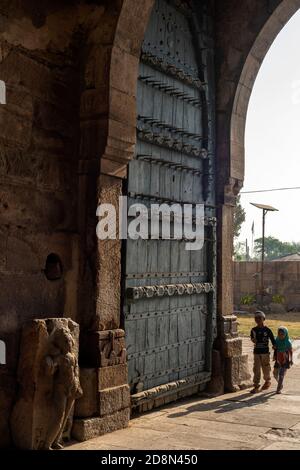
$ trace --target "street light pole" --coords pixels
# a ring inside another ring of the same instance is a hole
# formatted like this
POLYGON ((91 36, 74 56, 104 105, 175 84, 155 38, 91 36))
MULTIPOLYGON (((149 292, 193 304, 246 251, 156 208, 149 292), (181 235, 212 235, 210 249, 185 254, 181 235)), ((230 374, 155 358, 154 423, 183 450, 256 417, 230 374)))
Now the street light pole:
POLYGON ((265 223, 267 211, 264 208, 263 212, 262 223, 262 244, 261 263, 261 294, 263 297, 264 291, 264 272, 265 252, 265 223))
POLYGON ((262 210, 262 243, 261 264, 261 292, 262 304, 265 291, 264 280, 265 256, 265 235, 266 217, 267 213, 271 211, 273 212, 278 211, 278 210, 271 206, 261 205, 263 204, 257 204, 251 203, 252 205, 261 210, 262 210))

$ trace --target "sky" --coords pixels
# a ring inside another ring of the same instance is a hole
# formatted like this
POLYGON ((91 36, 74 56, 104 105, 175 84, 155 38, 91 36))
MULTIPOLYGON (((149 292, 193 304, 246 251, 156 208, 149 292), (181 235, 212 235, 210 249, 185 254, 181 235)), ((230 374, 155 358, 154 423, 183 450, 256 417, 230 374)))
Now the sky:
MULTIPOLYGON (((274 42, 263 63, 254 86, 250 102, 247 116, 245 149, 246 153, 245 181, 243 191, 247 191, 286 187, 300 186, 300 58, 299 54, 300 44, 300 11, 298 11, 281 32, 274 42)), ((252 244, 252 237, 251 228, 254 220, 255 232, 255 238, 261 237, 262 231, 262 215, 260 210, 251 206, 250 202, 272 205, 280 212, 268 213, 266 223, 266 236, 273 236, 283 241, 300 241, 300 190, 246 195, 241 195, 241 202, 246 212, 246 221, 241 232, 240 241, 248 240, 250 248, 252 244)))

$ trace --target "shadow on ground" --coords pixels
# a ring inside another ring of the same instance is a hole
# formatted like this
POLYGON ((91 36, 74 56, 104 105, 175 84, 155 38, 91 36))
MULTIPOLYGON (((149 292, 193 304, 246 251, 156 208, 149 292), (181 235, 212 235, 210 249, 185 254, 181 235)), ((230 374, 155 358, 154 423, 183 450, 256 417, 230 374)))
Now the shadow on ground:
POLYGON ((169 418, 176 418, 188 415, 192 413, 199 412, 211 411, 217 413, 224 413, 233 411, 245 408, 249 408, 256 405, 266 403, 271 397, 276 395, 276 392, 271 392, 257 395, 253 397, 248 392, 233 399, 230 399, 227 401, 223 399, 209 403, 201 403, 201 402, 187 408, 183 411, 177 413, 173 413, 168 415, 169 418))

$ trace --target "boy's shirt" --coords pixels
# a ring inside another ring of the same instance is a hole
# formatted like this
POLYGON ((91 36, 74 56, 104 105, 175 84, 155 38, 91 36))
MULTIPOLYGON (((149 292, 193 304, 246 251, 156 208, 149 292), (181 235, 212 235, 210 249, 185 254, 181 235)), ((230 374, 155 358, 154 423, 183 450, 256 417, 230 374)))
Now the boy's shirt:
POLYGON ((274 347, 276 344, 275 339, 273 333, 269 328, 265 326, 263 327, 257 327, 259 326, 252 328, 251 333, 251 339, 255 339, 256 343, 254 349, 254 354, 267 354, 270 352, 269 347, 269 339, 274 347))

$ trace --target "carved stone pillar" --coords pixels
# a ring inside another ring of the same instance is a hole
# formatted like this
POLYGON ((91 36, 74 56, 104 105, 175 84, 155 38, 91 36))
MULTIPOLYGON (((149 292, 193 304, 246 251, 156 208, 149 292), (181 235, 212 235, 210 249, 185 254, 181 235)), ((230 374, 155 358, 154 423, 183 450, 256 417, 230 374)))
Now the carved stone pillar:
MULTIPOLYGON (((76 419, 74 422, 72 436, 81 442, 127 426, 130 418, 130 393, 128 383, 126 357, 125 332, 120 328, 121 322, 120 316, 121 296, 121 242, 117 236, 116 240, 97 240, 97 255, 95 313, 90 329, 82 336, 81 347, 81 377, 83 392, 82 398, 76 403, 75 412, 76 419)), ((99 183, 99 204, 112 204, 115 208, 118 221, 118 205, 119 197, 122 193, 122 180, 109 176, 101 175, 99 183)))
POLYGON ((89 51, 85 72, 86 91, 81 108, 82 121, 81 136, 82 183, 83 193, 88 193, 91 197, 82 200, 82 214, 80 218, 85 222, 82 232, 88 232, 82 236, 85 253, 82 279, 86 281, 81 292, 81 324, 84 325, 80 351, 84 392, 83 400, 93 397, 92 401, 98 405, 92 410, 82 402, 76 412, 78 417, 73 429, 74 436, 81 440, 123 427, 128 424, 130 405, 125 349, 125 333, 121 329, 121 241, 95 241, 96 229, 94 208, 91 204, 91 217, 86 214, 86 204, 90 204, 94 188, 88 191, 92 176, 101 174, 98 183, 98 203, 112 203, 118 208, 118 199, 122 189, 122 178, 126 178, 128 162, 133 158, 136 140, 136 103, 137 81, 141 47, 152 8, 155 0, 124 0, 107 2, 103 19, 104 28, 98 28, 93 31, 87 44, 93 44, 89 51))
POLYGON ((220 394, 224 391, 231 392, 246 388, 251 385, 251 377, 248 370, 248 356, 243 354, 242 347, 242 340, 238 334, 238 327, 237 318, 233 314, 233 223, 234 209, 236 201, 236 197, 240 190, 242 185, 242 181, 235 179, 230 179, 225 189, 222 199, 222 203, 219 207, 218 214, 218 335, 215 345, 215 350, 213 356, 213 365, 212 380, 208 387, 208 392, 216 394, 220 394))

